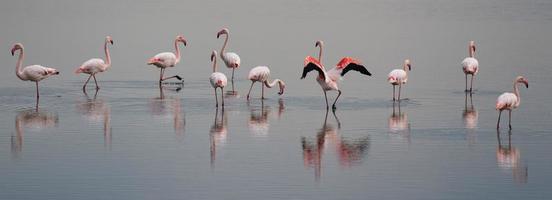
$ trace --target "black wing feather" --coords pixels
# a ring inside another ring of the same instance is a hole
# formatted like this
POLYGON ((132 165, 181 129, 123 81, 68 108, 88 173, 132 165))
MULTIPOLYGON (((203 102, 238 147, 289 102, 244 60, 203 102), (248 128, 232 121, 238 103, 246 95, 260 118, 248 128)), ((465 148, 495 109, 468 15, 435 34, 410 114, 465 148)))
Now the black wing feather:
POLYGON ((348 71, 353 70, 358 71, 362 74, 364 74, 369 76, 373 75, 362 65, 359 65, 354 63, 350 63, 342 70, 341 75, 342 76, 344 76, 348 71))
POLYGON ((306 77, 307 73, 313 70, 314 70, 318 71, 319 75, 322 75, 324 73, 320 67, 319 67, 315 64, 311 62, 309 62, 304 68, 301 78, 302 79, 304 79, 306 77))

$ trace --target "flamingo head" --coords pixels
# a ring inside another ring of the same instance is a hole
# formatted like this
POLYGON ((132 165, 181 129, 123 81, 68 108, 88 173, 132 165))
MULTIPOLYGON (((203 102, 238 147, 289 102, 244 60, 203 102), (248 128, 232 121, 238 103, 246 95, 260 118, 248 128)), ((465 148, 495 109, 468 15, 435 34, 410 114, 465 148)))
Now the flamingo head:
POLYGON ((185 47, 187 45, 187 41, 186 40, 182 35, 178 35, 176 38, 177 43, 178 42, 182 42, 184 45, 185 47))
POLYGON ((224 34, 228 35, 229 34, 229 30, 226 28, 224 28, 217 33, 217 38, 221 37, 219 36, 224 34))
POLYGON ((113 40, 111 36, 106 36, 106 42, 108 42, 112 44, 113 45, 114 44, 113 40))
POLYGON ((278 93, 279 95, 283 95, 285 88, 286 87, 284 82, 283 81, 279 81, 279 87, 280 91, 278 93))
POLYGON ((470 51, 474 52, 472 53, 475 54, 476 49, 475 42, 474 41, 470 41, 469 45, 470 49, 470 51))
POLYGON ((213 50, 211 56, 211 60, 212 62, 215 61, 217 55, 217 51, 213 50))
POLYGON ((315 47, 321 46, 319 47, 322 47, 324 43, 322 42, 324 41, 319 40, 317 42, 316 40, 315 47))
POLYGON ((20 43, 16 43, 11 50, 11 51, 12 56, 15 55, 15 51, 20 50, 24 49, 23 48, 23 45, 20 43))
POLYGON ((526 87, 527 89, 528 87, 528 80, 526 78, 522 76, 518 76, 517 78, 516 76, 516 82, 519 83, 523 83, 526 87))
POLYGON ((404 65, 409 68, 408 69, 410 72, 411 70, 411 63, 409 59, 407 59, 404 61, 404 65))

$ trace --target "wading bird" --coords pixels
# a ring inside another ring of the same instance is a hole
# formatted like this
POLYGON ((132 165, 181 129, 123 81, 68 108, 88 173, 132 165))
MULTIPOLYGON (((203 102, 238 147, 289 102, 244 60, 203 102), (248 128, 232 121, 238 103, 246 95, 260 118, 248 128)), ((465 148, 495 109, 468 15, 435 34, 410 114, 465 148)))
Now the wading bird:
POLYGON ((178 35, 175 40, 174 43, 175 49, 175 53, 170 52, 166 52, 160 53, 149 59, 147 64, 150 65, 154 65, 159 68, 160 68, 160 77, 159 82, 161 85, 162 81, 173 78, 175 78, 179 80, 183 80, 182 79, 181 77, 177 75, 169 77, 164 77, 164 73, 165 69, 169 67, 173 67, 178 63, 179 63, 181 58, 180 54, 180 50, 178 44, 180 42, 184 44, 185 47, 187 45, 187 41, 185 39, 182 35, 178 35))
POLYGON ((78 74, 81 73, 85 73, 90 75, 87 80, 83 86, 83 91, 85 91, 86 86, 89 81, 91 77, 93 77, 96 85, 96 90, 100 89, 97 83, 97 81, 95 75, 98 73, 106 71, 111 65, 111 59, 108 47, 108 43, 111 43, 113 46, 113 41, 111 37, 107 36, 105 39, 104 45, 104 49, 106 57, 106 61, 103 60, 99 58, 96 58, 90 59, 82 64, 79 68, 74 72, 78 74))
POLYGON ((211 60, 213 63, 213 72, 210 77, 209 79, 211 84, 214 89, 216 102, 216 107, 218 107, 217 88, 221 88, 221 95, 222 105, 224 108, 224 88, 227 84, 227 78, 224 73, 218 72, 217 71, 217 64, 216 60, 217 52, 213 51, 211 55, 211 60))
POLYGON ((20 43, 16 43, 11 50, 12 57, 15 55, 15 51, 20 50, 19 57, 16 66, 16 75, 20 80, 27 81, 34 81, 36 85, 36 109, 38 112, 39 93, 39 89, 38 82, 53 75, 57 75, 60 73, 56 69, 52 68, 45 67, 40 65, 32 65, 22 68, 24 57, 24 46, 20 43))
POLYGON ((514 80, 514 81, 513 85, 514 89, 513 93, 510 93, 506 92, 500 95, 497 99, 496 104, 496 108, 499 112, 497 124, 497 129, 499 129, 500 120, 501 114, 503 110, 508 110, 509 112, 509 129, 511 129, 511 117, 512 109, 513 109, 517 108, 520 104, 521 99, 520 98, 519 90, 517 84, 519 83, 523 83, 528 89, 528 80, 526 79, 522 76, 517 76, 514 80))
POLYGON ((320 48, 319 52, 319 56, 318 60, 310 56, 306 56, 304 63, 304 69, 302 74, 301 79, 305 78, 308 72, 315 70, 318 72, 317 81, 321 86, 324 93, 327 107, 325 108, 329 108, 327 97, 327 91, 334 90, 338 91, 338 94, 331 108, 334 110, 336 109, 336 104, 342 92, 338 87, 338 82, 348 71, 353 70, 358 71, 362 74, 366 75, 371 76, 371 73, 357 60, 353 58, 349 57, 345 57, 341 59, 337 66, 328 71, 327 72, 321 63, 321 61, 323 42, 318 40, 314 46, 320 48))
MULTIPOLYGON (((221 29, 217 34, 217 38, 220 38, 221 35, 226 35, 225 40, 220 52, 220 56, 224 62, 227 67, 228 68, 232 68, 232 75, 231 80, 233 86, 234 77, 234 73, 235 69, 239 68, 241 61, 240 63, 240 58, 237 53, 231 52, 225 52, 225 49, 228 42, 229 36, 229 30, 226 28, 221 29)), ((231 89, 234 91, 234 88, 231 89)))
POLYGON ((261 82, 262 91, 261 98, 261 99, 265 99, 264 96, 264 88, 265 86, 269 88, 270 88, 274 87, 276 83, 278 83, 280 91, 277 93, 280 95, 284 94, 285 84, 283 81, 279 79, 275 79, 271 82, 269 82, 270 75, 270 71, 268 67, 264 66, 258 66, 250 70, 248 77, 248 79, 252 81, 249 91, 247 95, 247 99, 249 100, 251 90, 255 82, 261 82))
POLYGON ((401 91, 402 85, 407 83, 408 78, 408 74, 407 69, 407 67, 409 72, 411 69, 410 59, 406 59, 403 65, 403 69, 395 69, 391 71, 388 75, 388 82, 393 85, 393 101, 395 101, 395 86, 399 86, 398 96, 397 100, 400 101, 401 91))
POLYGON ((478 60, 474 58, 476 49, 474 41, 470 41, 469 46, 469 57, 467 57, 461 62, 462 68, 463 66, 463 71, 465 74, 465 89, 466 93, 467 91, 472 92, 473 80, 475 75, 478 73, 479 69, 479 65, 478 60), (467 75, 471 75, 470 89, 468 91, 467 84, 468 80, 467 75))

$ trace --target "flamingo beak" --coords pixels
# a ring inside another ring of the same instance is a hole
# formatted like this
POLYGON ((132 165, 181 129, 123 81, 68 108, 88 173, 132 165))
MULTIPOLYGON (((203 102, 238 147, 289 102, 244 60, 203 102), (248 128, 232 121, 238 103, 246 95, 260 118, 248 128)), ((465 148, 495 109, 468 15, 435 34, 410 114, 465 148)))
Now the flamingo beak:
POLYGON ((211 57, 211 61, 214 61, 215 57, 215 54, 212 54, 211 57))
POLYGON ((187 42, 184 38, 182 41, 185 47, 186 45, 187 47, 187 42))
POLYGON ((523 82, 525 85, 527 89, 529 85, 527 80, 524 80, 523 82))
POLYGON ((16 48, 12 48, 11 51, 12 56, 14 56, 16 48))
POLYGON ((280 92, 277 94, 282 95, 284 94, 285 84, 281 83, 280 86, 280 92))
POLYGON ((147 64, 150 65, 156 62, 158 60, 156 58, 152 58, 148 60, 147 64))
POLYGON ((411 71, 411 64, 407 64, 409 71, 411 71))
POLYGON ((113 46, 114 43, 113 40, 110 40, 110 42, 113 46))

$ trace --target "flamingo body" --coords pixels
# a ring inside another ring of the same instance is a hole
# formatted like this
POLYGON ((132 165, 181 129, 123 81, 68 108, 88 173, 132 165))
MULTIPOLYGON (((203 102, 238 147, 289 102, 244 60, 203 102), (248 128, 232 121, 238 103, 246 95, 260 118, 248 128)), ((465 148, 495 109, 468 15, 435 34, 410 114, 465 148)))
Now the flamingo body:
POLYGON ((496 109, 499 110, 511 110, 516 108, 520 105, 520 101, 517 96, 513 93, 512 93, 507 92, 502 94, 497 98, 496 109))
POLYGON ((97 73, 106 71, 108 69, 108 65, 107 67, 106 64, 103 59, 98 58, 95 58, 88 60, 81 65, 77 70, 76 73, 96 74, 97 73))
POLYGON ((224 88, 227 84, 227 78, 224 73, 219 72, 215 72, 213 73, 212 73, 209 79, 210 79, 210 82, 213 88, 224 88))
POLYGON ((45 67, 40 65, 29 65, 31 66, 24 67, 22 70, 21 76, 19 78, 24 81, 31 81, 38 82, 51 76, 59 74, 59 73, 56 69, 52 68, 45 67))
POLYGON ((462 67, 465 74, 475 75, 478 73, 479 69, 479 65, 478 60, 473 57, 466 57, 461 63, 462 67))
POLYGON ((148 64, 153 65, 159 68, 163 68, 174 67, 178 62, 179 64, 179 60, 177 60, 177 56, 174 53, 170 52, 164 52, 156 55, 149 60, 148 64))
POLYGON ((239 68, 239 67, 241 63, 240 57, 236 53, 232 52, 226 52, 222 54, 222 59, 227 67, 228 68, 239 68))
POLYGON ((392 70, 388 75, 388 80, 390 84, 395 85, 402 84, 406 84, 408 79, 406 71, 402 69, 394 69, 396 70, 392 70))

